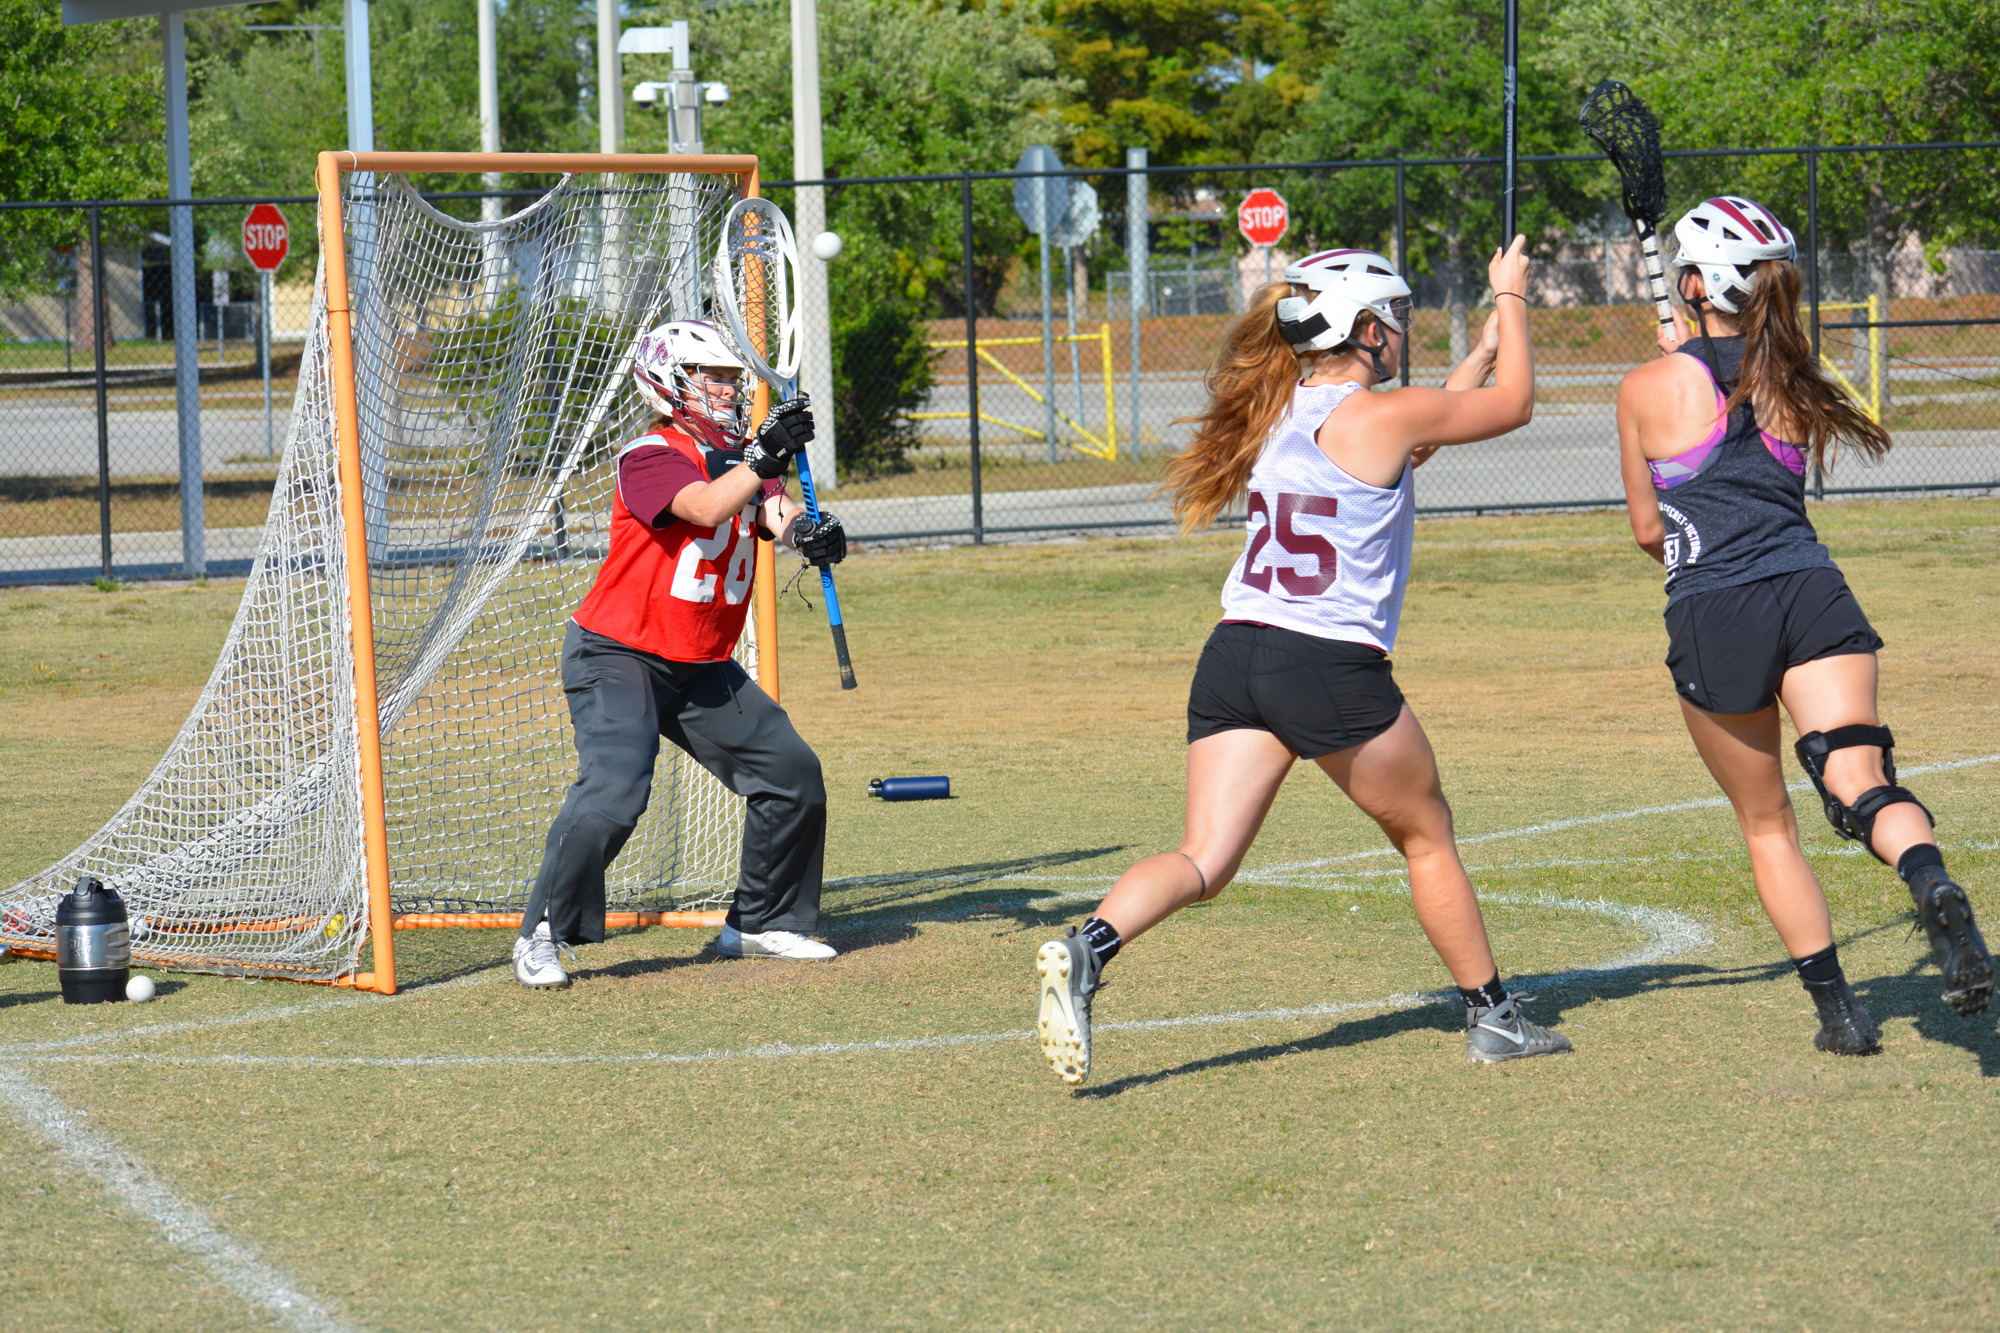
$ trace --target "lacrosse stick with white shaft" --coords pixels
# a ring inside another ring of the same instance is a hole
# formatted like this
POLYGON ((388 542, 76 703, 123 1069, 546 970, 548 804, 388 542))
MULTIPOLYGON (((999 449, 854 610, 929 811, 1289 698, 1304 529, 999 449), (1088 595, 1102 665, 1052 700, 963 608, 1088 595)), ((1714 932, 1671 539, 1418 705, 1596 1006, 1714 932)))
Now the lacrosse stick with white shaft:
MULTIPOLYGON (((792 229, 781 210, 765 198, 746 198, 735 203, 725 221, 714 264, 713 279, 716 300, 727 329, 744 360, 782 402, 797 396, 799 314, 796 299, 799 257, 792 229)), ((843 689, 856 688, 831 564, 819 564, 824 599, 843 689)), ((816 525, 821 517, 806 452, 795 454, 802 496, 809 516, 816 525)))
POLYGON ((1612 162, 1620 177, 1623 207, 1641 243, 1646 271, 1660 326, 1672 331, 1673 315, 1661 260, 1657 230, 1666 208, 1666 189, 1658 120, 1642 100, 1620 81, 1606 80, 1593 89, 1581 107, 1580 126, 1612 162))

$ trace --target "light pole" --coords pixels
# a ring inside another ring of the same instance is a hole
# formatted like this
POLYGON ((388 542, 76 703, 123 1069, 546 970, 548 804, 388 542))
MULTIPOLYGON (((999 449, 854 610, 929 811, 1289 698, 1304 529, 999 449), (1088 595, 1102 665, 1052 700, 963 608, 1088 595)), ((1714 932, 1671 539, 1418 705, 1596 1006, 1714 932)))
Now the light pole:
POLYGON ((813 183, 824 179, 817 0, 792 0, 791 18, 794 143, 794 177, 798 182, 794 211, 798 234, 806 240, 805 252, 800 256, 801 387, 822 406, 815 418, 816 434, 808 455, 818 489, 830 491, 838 485, 835 442, 833 350, 831 344, 828 264, 815 253, 814 242, 826 229, 825 187, 813 183))
MULTIPOLYGON (((628 29, 618 40, 617 55, 645 54, 670 56, 674 65, 666 81, 639 83, 632 92, 635 103, 660 106, 666 113, 670 153, 694 155, 704 153, 703 104, 719 105, 727 101, 728 89, 720 83, 698 84, 690 67, 690 36, 687 21, 677 21, 669 26, 628 29)), ((670 226, 673 236, 689 238, 670 268, 668 280, 671 317, 677 320, 700 318, 700 278, 707 256, 694 253, 695 220, 691 177, 677 174, 670 178, 670 226)))

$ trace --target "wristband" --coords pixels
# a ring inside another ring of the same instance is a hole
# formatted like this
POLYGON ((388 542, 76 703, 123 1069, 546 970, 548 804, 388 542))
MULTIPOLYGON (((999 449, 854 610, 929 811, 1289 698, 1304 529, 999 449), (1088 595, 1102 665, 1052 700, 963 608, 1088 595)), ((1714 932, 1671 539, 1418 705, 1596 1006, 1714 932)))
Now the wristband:
POLYGON ((1518 299, 1522 299, 1525 305, 1526 300, 1525 296, 1521 294, 1508 291, 1495 293, 1496 304, 1499 297, 1504 296, 1512 296, 1518 299))

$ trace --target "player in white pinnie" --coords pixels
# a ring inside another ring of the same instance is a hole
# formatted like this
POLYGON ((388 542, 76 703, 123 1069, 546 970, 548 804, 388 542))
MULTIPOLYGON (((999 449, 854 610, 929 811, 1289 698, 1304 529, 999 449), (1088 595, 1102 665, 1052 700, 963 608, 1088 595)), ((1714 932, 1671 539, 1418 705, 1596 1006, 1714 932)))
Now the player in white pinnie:
POLYGON ((1410 289, 1382 256, 1359 250, 1324 251, 1293 264, 1233 327, 1209 380, 1210 400, 1192 443, 1168 465, 1183 532, 1204 528, 1234 497, 1248 492, 1247 544, 1223 589, 1224 617, 1203 651, 1190 693, 1187 819, 1180 849, 1141 860, 1120 878, 1089 921, 1038 950, 1039 1040, 1052 1067, 1066 1083, 1080 1083, 1090 1070, 1090 1008, 1103 966, 1120 948, 1182 907, 1214 897, 1235 875, 1289 770, 1301 756, 1316 762, 1384 831, 1407 860, 1414 911, 1466 1001, 1469 1058, 1487 1062, 1568 1050, 1569 1041, 1530 1022, 1500 981, 1475 894, 1456 849, 1450 812, 1427 737, 1392 680, 1389 665, 1409 569, 1413 524, 1412 469, 1439 447, 1488 439, 1525 425, 1533 412, 1533 373, 1525 311, 1526 240, 1519 238, 1488 265, 1497 306, 1477 350, 1438 388, 1365 391, 1388 380, 1409 332, 1410 289))
POLYGON ((784 492, 782 477, 814 434, 804 397, 778 405, 746 439, 745 366, 715 329, 704 322, 676 320, 642 338, 632 364, 636 388, 659 417, 619 453, 608 557, 567 631, 561 668, 581 769, 549 834, 512 957, 517 980, 531 988, 559 988, 570 982, 558 952, 571 944, 604 938, 606 872, 649 803, 655 761, 663 738, 679 746, 746 801, 738 889, 716 948, 724 956, 819 960, 835 957, 833 948, 808 936, 817 927, 826 825, 826 798, 819 761, 783 711, 731 658, 749 611, 758 527, 817 564, 838 562, 847 549, 840 520, 824 512, 816 522, 784 492))

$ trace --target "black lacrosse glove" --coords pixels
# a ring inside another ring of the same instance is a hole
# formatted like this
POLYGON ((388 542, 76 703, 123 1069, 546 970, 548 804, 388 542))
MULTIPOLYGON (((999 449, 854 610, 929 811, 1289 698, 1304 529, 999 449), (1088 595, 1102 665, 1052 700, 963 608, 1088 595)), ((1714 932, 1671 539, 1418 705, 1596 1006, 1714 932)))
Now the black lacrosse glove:
POLYGON ((839 563, 847 554, 847 542, 841 521, 833 513, 822 511, 817 523, 805 513, 796 515, 787 529, 786 539, 811 565, 822 566, 839 563))
POLYGON ((815 433, 809 398, 803 394, 773 407, 745 447, 743 459, 757 475, 766 479, 778 479, 789 469, 795 456, 814 438, 815 433))

